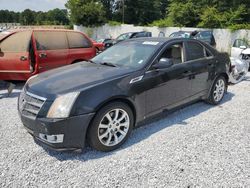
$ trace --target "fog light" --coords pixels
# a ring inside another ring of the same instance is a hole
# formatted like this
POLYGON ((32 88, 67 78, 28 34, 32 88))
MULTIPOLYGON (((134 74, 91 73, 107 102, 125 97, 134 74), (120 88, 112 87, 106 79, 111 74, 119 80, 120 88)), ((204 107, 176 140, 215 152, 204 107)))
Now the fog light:
POLYGON ((40 132, 39 137, 40 139, 47 142, 52 143, 63 143, 64 135, 64 134, 55 135, 51 135, 41 134, 40 132))

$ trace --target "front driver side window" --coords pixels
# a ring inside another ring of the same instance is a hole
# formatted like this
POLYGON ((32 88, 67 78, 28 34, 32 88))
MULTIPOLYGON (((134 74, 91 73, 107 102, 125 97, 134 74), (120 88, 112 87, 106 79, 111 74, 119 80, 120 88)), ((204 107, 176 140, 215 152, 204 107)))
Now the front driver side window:
POLYGON ((184 62, 183 45, 182 43, 176 43, 178 44, 174 44, 168 47, 167 48, 160 57, 159 61, 162 58, 166 58, 171 60, 173 63, 174 64, 179 64, 184 62))

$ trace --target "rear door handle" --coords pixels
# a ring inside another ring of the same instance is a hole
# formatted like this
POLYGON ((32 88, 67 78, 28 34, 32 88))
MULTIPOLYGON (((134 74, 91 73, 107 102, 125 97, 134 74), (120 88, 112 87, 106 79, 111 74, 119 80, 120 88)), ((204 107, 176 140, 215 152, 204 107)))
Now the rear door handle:
POLYGON ((21 56, 20 59, 22 61, 27 61, 29 59, 25 56, 21 56))
POLYGON ((186 77, 192 75, 192 72, 190 71, 186 71, 181 74, 186 77))
POLYGON ((213 67, 216 65, 213 63, 209 63, 208 66, 213 67))
POLYGON ((47 56, 47 54, 45 53, 40 53, 39 56, 41 58, 46 58, 47 56))

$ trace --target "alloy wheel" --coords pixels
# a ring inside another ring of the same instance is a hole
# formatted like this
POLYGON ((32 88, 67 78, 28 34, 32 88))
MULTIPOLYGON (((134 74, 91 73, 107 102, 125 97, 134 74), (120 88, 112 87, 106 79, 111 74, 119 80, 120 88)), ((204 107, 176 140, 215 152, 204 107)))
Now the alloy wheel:
POLYGON ((218 79, 215 85, 214 91, 213 93, 214 99, 217 103, 218 102, 223 98, 225 90, 225 83, 223 79, 218 79))
POLYGON ((118 144, 125 138, 128 133, 130 125, 130 121, 128 113, 122 109, 118 108, 116 109, 114 109, 105 114, 99 124, 98 129, 98 138, 101 143, 106 146, 114 146, 118 144))

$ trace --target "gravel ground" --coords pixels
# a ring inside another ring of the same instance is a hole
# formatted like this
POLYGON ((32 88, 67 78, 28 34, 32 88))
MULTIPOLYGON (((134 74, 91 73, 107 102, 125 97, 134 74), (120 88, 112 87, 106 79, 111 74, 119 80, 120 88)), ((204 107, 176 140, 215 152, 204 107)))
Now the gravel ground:
POLYGON ((85 149, 83 153, 58 152, 50 151, 36 144, 23 127, 19 119, 16 107, 17 99, 20 90, 16 89, 9 98, 5 97, 4 91, 0 91, 0 142, 1 146, 0 159, 0 187, 22 187, 26 186, 33 187, 148 187, 250 187, 250 73, 246 81, 229 87, 229 91, 221 105, 214 107, 201 102, 192 105, 177 111, 157 121, 152 122, 135 130, 128 141, 121 149, 108 153, 97 152, 89 148, 85 149))

